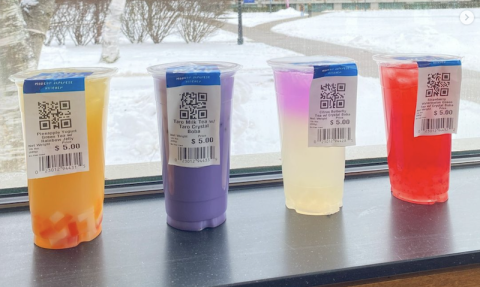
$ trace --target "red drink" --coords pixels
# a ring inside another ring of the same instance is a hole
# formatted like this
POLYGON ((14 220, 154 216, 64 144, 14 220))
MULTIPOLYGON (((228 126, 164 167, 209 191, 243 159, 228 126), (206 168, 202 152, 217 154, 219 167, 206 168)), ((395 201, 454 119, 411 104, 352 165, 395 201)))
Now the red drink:
POLYGON ((400 63, 391 64, 379 63, 383 95, 386 124, 388 163, 392 195, 402 200, 420 204, 433 204, 437 202, 445 202, 448 198, 449 179, 451 155, 451 134, 447 134, 432 136, 424 136, 414 137, 414 124, 417 100, 418 78, 418 70, 417 63, 400 63))

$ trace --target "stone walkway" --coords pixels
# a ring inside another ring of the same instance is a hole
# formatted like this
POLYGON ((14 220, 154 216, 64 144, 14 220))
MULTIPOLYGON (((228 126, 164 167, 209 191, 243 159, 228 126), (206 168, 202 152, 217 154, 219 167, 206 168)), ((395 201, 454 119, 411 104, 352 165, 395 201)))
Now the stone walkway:
MULTIPOLYGON (((376 63, 372 60, 372 56, 377 53, 366 50, 357 48, 342 46, 324 42, 289 36, 272 32, 271 28, 279 24, 302 19, 301 17, 295 17, 271 22, 251 27, 243 26, 243 36, 257 42, 264 43, 268 45, 290 50, 307 56, 314 55, 332 55, 349 57, 354 59, 357 63, 360 75, 368 77, 378 77, 378 68, 376 63)), ((463 69, 462 91, 461 98, 475 102, 480 104, 480 72, 463 69)), ((238 24, 225 23, 222 29, 234 33, 238 33, 238 24)), ((247 41, 244 45, 248 45, 247 41)), ((321 33, 321 30, 316 33, 321 33)))

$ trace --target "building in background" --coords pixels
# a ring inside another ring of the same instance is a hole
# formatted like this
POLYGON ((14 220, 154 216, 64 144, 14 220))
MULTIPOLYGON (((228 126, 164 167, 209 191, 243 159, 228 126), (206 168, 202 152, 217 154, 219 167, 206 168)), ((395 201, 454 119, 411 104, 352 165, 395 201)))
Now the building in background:
MULTIPOLYGON (((289 7, 299 10, 300 5, 304 5, 306 13, 313 12, 320 12, 328 10, 371 10, 394 9, 432 9, 455 8, 467 8, 480 7, 480 0, 459 0, 455 1, 441 0, 428 0, 430 1, 420 0, 288 0, 289 7)), ((271 11, 277 11, 286 7, 286 0, 246 0, 244 6, 244 11, 252 12, 256 11, 269 12, 271 7, 271 11)), ((232 1, 232 5, 239 3, 236 1, 232 1)))

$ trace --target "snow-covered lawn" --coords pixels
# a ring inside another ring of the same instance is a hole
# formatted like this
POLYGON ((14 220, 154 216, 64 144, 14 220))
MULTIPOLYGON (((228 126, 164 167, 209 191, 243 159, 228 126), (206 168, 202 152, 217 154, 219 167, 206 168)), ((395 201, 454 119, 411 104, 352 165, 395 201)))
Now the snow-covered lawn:
POLYGON ((394 52, 413 53, 438 53, 464 56, 463 63, 465 68, 480 71, 480 8, 470 9, 475 15, 476 19, 471 25, 465 25, 460 22, 460 13, 466 9, 416 10, 399 10, 336 12, 286 23, 280 24, 272 28, 272 31, 286 35, 322 41, 380 52, 390 53, 394 52))
POLYGON ((125 42, 121 46, 121 58, 114 64, 110 65, 98 63, 101 51, 101 45, 91 45, 83 47, 76 47, 71 45, 44 47, 39 64, 40 69, 59 67, 90 66, 113 66, 120 70, 112 80, 108 122, 107 151, 107 164, 116 164, 155 161, 160 159, 159 143, 157 130, 155 100, 153 94, 153 80, 146 70, 148 66, 162 63, 182 61, 227 61, 239 63, 244 67, 236 74, 235 93, 233 104, 233 123, 232 154, 243 154, 279 151, 280 147, 279 141, 276 106, 272 72, 266 62, 269 58, 299 55, 293 52, 259 43, 252 43, 248 41, 242 46, 236 44, 236 34, 220 31, 201 44, 186 44, 177 36, 171 35, 165 43, 156 45, 151 43, 131 44, 125 42))
MULTIPOLYGON (((262 24, 274 21, 293 18, 296 17, 301 17, 301 12, 296 10, 292 8, 286 8, 288 9, 283 9, 276 12, 268 13, 270 12, 262 12, 254 13, 252 12, 242 13, 242 22, 243 26, 249 27, 253 27, 262 24)), ((234 24, 238 24, 238 13, 231 12, 226 14, 225 18, 226 18, 228 23, 234 24)), ((308 16, 305 12, 304 17, 308 16)))
MULTIPOLYGON (((239 63, 244 66, 236 76, 233 107, 232 154, 248 154, 280 151, 280 146, 274 85, 272 71, 265 61, 272 58, 299 55, 293 52, 259 43, 254 43, 247 39, 245 44, 240 46, 236 44, 237 34, 219 31, 200 44, 186 44, 176 35, 169 36, 164 43, 155 45, 151 43, 133 44, 123 41, 121 48, 121 58, 113 66, 119 68, 119 73, 112 79, 108 121, 107 164, 117 164, 156 161, 160 159, 155 103, 153 93, 153 82, 146 70, 148 66, 161 63, 181 61, 227 61, 239 63)), ((357 145, 385 144, 383 107, 379 80, 360 76, 358 80, 357 145)), ((39 68, 67 67, 72 66, 110 66, 98 63, 101 51, 101 45, 93 45, 78 47, 69 44, 61 47, 57 46, 43 47, 39 68)), ((459 134, 453 138, 463 138, 480 137, 480 130, 476 124, 480 122, 480 105, 462 100, 460 110, 459 134)), ((332 22, 335 16, 356 15, 361 13, 350 13, 341 12, 328 15, 332 22)), ((314 21, 310 26, 304 26, 313 35, 319 35, 314 21)), ((292 24, 310 23, 311 19, 297 21, 292 24)), ((384 29, 393 29, 394 25, 384 24, 384 29)), ((405 11, 388 11, 392 16, 405 11)), ((440 36, 431 40, 443 41, 444 36, 440 36)), ((375 30, 380 34, 386 34, 380 29, 375 30)), ((384 41, 395 41, 385 36, 384 41)), ((424 18, 425 22, 438 20, 424 18)), ((391 47, 390 43, 384 43, 384 47, 391 47)), ((363 37, 362 31, 358 30, 359 37, 363 37)), ((407 11, 413 16, 417 11, 407 11)), ((333 26, 321 31, 333 30, 333 26)), ((323 21, 320 17, 312 20, 323 21)), ((480 40, 471 38, 471 42, 480 40)))

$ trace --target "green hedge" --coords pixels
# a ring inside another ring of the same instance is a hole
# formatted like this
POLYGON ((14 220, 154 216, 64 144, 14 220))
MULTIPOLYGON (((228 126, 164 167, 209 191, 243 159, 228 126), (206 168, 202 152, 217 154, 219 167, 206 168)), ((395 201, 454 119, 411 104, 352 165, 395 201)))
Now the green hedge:
MULTIPOLYGON (((268 5, 262 7, 255 4, 243 4, 242 7, 242 12, 270 12, 270 9, 268 5)), ((280 10, 285 8, 285 6, 284 4, 278 5, 280 4, 272 4, 272 12, 276 12, 280 10)), ((238 12, 238 6, 236 5, 232 5, 232 9, 234 12, 238 12)))
POLYGON ((366 10, 370 9, 370 3, 342 3, 342 10, 366 10))
POLYGON ((473 8, 480 7, 480 1, 463 2, 459 2, 454 1, 450 2, 425 2, 409 3, 405 3, 403 9, 438 9, 459 8, 473 8))
MULTIPOLYGON (((379 3, 379 9, 414 9, 418 10, 423 9, 437 9, 460 8, 476 8, 480 7, 480 0, 473 0, 475 1, 461 2, 454 1, 448 2, 419 2, 413 3, 399 2, 379 3)), ((270 10, 269 5, 263 6, 256 4, 243 4, 242 9, 243 12, 269 12, 270 10)), ((367 10, 371 8, 371 3, 362 3, 342 3, 342 10, 367 10)), ((334 3, 311 3, 312 12, 321 12, 327 10, 334 10, 334 3)), ((272 4, 272 12, 275 12, 285 8, 285 4, 272 4)), ((232 5, 231 7, 234 12, 237 12, 237 5, 232 5)), ((297 4, 291 4, 290 7, 297 9, 297 4)), ((308 7, 305 3, 305 12, 308 13, 308 7)))
POLYGON ((406 3, 402 2, 395 2, 391 3, 379 3, 379 9, 404 9, 406 3))
POLYGON ((379 3, 379 9, 410 9, 414 10, 429 9, 439 9, 462 8, 475 8, 480 7, 480 1, 460 2, 453 1, 451 2, 425 2, 407 3, 403 2, 387 3, 379 3))

